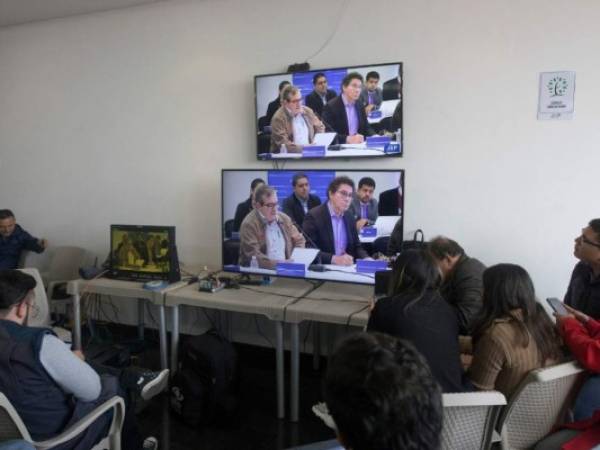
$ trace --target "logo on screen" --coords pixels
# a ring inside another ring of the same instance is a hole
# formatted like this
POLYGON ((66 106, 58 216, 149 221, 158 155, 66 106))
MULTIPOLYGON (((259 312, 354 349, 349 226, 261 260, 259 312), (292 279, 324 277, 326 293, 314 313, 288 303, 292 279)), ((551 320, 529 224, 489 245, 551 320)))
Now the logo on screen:
POLYGON ((549 80, 547 84, 547 88, 549 93, 552 97, 558 96, 562 96, 566 94, 568 87, 568 82, 565 78, 561 77, 555 77, 549 80))

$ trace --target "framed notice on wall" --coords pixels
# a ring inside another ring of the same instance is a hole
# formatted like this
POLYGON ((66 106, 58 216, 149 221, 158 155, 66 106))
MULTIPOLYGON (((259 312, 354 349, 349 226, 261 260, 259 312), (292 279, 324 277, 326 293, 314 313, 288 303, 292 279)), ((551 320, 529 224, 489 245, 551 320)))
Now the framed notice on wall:
POLYGON ((575 72, 569 71, 563 71, 561 72, 546 72, 540 73, 538 116, 538 120, 556 119, 563 120, 572 118, 574 110, 575 72))

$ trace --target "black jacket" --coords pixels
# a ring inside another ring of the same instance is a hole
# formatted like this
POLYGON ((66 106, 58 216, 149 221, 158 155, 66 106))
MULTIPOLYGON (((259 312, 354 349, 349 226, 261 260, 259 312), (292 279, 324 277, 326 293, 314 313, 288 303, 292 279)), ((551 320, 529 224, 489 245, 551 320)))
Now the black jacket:
MULTIPOLYGON (((302 205, 293 192, 289 197, 286 198, 283 204, 282 208, 284 213, 288 215, 299 227, 302 227, 303 222, 305 217, 305 213, 302 205)), ((307 202, 309 210, 321 204, 321 199, 317 196, 309 193, 309 197, 307 202)))
POLYGON ((403 195, 399 195, 398 188, 394 188, 383 192, 379 195, 378 210, 378 215, 383 216, 394 216, 399 215, 398 209, 403 210, 403 195))
MULTIPOLYGON (((320 250, 320 256, 322 264, 330 264, 335 251, 335 245, 331 217, 327 203, 325 203, 310 210, 306 215, 303 224, 303 228, 305 232, 320 250)), ((346 253, 354 257, 355 259, 368 257, 368 253, 363 248, 360 242, 352 214, 346 211, 344 215, 344 221, 346 228, 347 242, 346 253)), ((311 241, 307 240, 307 245, 311 245, 311 241)))
POLYGON ((234 218, 233 231, 235 232, 239 232, 241 224, 248 213, 253 210, 252 203, 252 199, 248 198, 247 200, 241 203, 237 206, 234 218))
POLYGON ((266 125, 270 125, 271 123, 272 118, 275 113, 279 108, 281 105, 279 97, 277 97, 277 98, 269 103, 265 117, 266 117, 266 125))
MULTIPOLYGON (((324 105, 320 96, 314 89, 311 93, 306 96, 305 101, 305 105, 311 108, 319 118, 322 116, 322 112, 324 107, 324 105)), ((329 101, 336 97, 337 95, 335 91, 328 89, 326 95, 326 100, 329 101)))
MULTIPOLYGON (((341 144, 346 143, 346 140, 349 133, 348 124, 345 107, 341 96, 338 96, 327 103, 323 109, 322 118, 325 126, 328 131, 334 130, 338 135, 340 145, 341 144)), ((366 137, 374 134, 374 132, 368 124, 366 114, 358 99, 354 106, 357 112, 358 122, 358 133, 366 137)))
POLYGON ((424 357, 428 363, 433 375, 442 388, 443 392, 460 392, 464 390, 463 381, 463 372, 460 357, 459 340, 459 328, 454 311, 436 290, 429 290, 405 311, 404 307, 415 297, 399 296, 387 297, 377 301, 368 322, 367 331, 372 332, 381 332, 410 341, 424 357))
POLYGON ((574 268, 568 288, 567 292, 564 298, 564 303, 572 307, 581 311, 596 320, 600 319, 600 276, 594 277, 592 269, 589 265, 583 262, 579 262, 574 268))
POLYGON ((483 284, 482 278, 484 270, 486 269, 485 265, 477 259, 463 255, 460 259, 449 277, 444 283, 441 290, 442 295, 455 310, 457 316, 461 334, 466 335, 470 335, 472 331, 474 323, 482 308, 483 284))

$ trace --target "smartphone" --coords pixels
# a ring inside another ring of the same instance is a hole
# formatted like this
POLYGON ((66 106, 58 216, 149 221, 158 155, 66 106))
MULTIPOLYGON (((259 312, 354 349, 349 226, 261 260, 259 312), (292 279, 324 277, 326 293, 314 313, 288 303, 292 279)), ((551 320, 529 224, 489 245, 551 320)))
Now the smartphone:
POLYGON ((551 308, 559 315, 564 316, 569 314, 569 313, 562 302, 559 299, 555 298, 547 298, 547 301, 551 308))

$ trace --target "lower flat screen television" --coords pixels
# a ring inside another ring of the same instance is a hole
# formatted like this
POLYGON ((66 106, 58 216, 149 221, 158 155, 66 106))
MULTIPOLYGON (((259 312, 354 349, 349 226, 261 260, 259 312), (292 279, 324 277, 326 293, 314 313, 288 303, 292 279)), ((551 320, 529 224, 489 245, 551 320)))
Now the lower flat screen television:
POLYGON ((172 283, 180 280, 180 272, 175 237, 175 226, 119 225, 111 225, 110 234, 110 263, 108 275, 112 278, 143 281, 152 280, 163 280, 172 283))
POLYGON ((388 268, 384 257, 397 253, 393 243, 402 239, 405 191, 403 170, 263 170, 223 169, 222 174, 222 263, 225 271, 272 276, 282 276, 370 284, 374 284, 374 272, 388 268))

